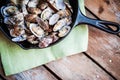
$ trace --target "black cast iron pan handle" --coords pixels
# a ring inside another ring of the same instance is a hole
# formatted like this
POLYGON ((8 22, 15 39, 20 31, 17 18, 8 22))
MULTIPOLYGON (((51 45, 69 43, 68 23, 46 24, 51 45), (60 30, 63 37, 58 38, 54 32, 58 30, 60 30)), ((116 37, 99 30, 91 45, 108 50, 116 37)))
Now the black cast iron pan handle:
POLYGON ((99 29, 112 34, 116 34, 120 33, 120 25, 117 23, 103 20, 100 20, 89 18, 85 16, 81 13, 80 9, 79 8, 77 20, 79 23, 77 24, 88 24, 93 26, 99 29), (113 29, 106 27, 108 26, 112 26, 113 28, 113 29))
POLYGON ((112 34, 116 34, 120 33, 120 25, 117 23, 103 20, 93 19, 88 17, 83 14, 82 13, 79 7, 79 3, 78 0, 72 1, 73 0, 69 0, 70 4, 72 7, 74 12, 73 13, 73 17, 71 18, 75 18, 75 14, 76 16, 77 14, 74 26, 78 25, 79 24, 86 24, 91 25, 99 29, 112 34), (112 28, 107 27, 107 26, 111 26, 112 28))

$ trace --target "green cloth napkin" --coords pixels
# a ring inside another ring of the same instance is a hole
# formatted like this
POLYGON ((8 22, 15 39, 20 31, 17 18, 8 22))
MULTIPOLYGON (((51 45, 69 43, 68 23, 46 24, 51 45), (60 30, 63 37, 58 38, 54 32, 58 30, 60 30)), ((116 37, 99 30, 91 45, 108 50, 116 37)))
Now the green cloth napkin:
MULTIPOLYGON (((33 68, 49 62, 63 57, 68 56, 82 52, 87 50, 88 40, 88 28, 84 25, 80 25, 73 29, 71 33, 62 41, 56 45, 45 49, 38 49, 24 50, 17 45, 13 43, 9 40, 0 32, 0 48, 1 58, 4 70, 6 75, 16 74, 17 73, 33 68)), ((79 0, 80 6, 83 13, 85 13, 84 4, 84 0, 79 0)))

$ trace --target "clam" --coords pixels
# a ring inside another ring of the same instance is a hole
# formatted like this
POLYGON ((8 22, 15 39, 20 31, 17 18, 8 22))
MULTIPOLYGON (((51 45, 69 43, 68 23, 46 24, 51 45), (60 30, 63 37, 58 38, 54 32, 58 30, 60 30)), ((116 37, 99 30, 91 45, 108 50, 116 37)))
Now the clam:
POLYGON ((37 24, 31 23, 30 26, 30 30, 36 37, 40 37, 40 38, 44 36, 44 30, 37 24))
POLYGON ((12 41, 17 42, 21 42, 26 40, 27 38, 26 39, 27 35, 22 35, 14 38, 12 38, 12 41))
POLYGON ((57 35, 59 34, 57 32, 53 32, 50 36, 53 40, 53 42, 56 42, 59 38, 57 35))
POLYGON ((53 28, 53 31, 57 31, 61 29, 61 28, 67 24, 66 19, 67 18, 62 18, 64 19, 59 20, 55 25, 53 28))
POLYGON ((55 0, 47 0, 48 2, 52 4, 55 3, 55 0))
POLYGON ((54 40, 50 37, 48 36, 43 38, 42 38, 39 44, 39 47, 42 48, 48 47, 53 41, 54 40))
POLYGON ((38 8, 30 7, 27 9, 29 13, 30 12, 32 14, 37 14, 37 15, 41 13, 41 10, 38 8))
POLYGON ((35 14, 29 14, 25 16, 25 20, 28 22, 32 22, 32 23, 36 22, 36 19, 37 15, 35 14))
POLYGON ((67 17, 66 19, 65 17, 66 24, 69 25, 72 23, 72 18, 71 17, 67 17))
POLYGON ((67 10, 61 10, 57 13, 60 15, 60 18, 67 17, 71 16, 71 12, 70 11, 66 9, 67 10))
POLYGON ((22 12, 25 17, 28 13, 26 6, 27 5, 24 5, 20 6, 22 7, 22 12))
POLYGON ((20 14, 17 14, 13 16, 10 17, 10 20, 16 24, 19 24, 17 25, 22 24, 24 23, 24 18, 23 13, 18 13, 20 14))
POLYGON ((16 14, 16 13, 18 10, 19 9, 15 6, 6 6, 8 7, 4 6, 1 8, 1 12, 4 17, 9 16, 15 14, 16 14))
POLYGON ((49 25, 53 25, 59 20, 60 16, 57 14, 55 14, 51 16, 49 20, 49 25))
POLYGON ((12 25, 19 24, 17 25, 22 24, 24 23, 24 18, 22 13, 20 13, 13 16, 7 17, 4 18, 4 23, 10 25, 12 25))
POLYGON ((48 7, 48 8, 45 9, 41 14, 41 19, 46 20, 47 20, 51 17, 49 16, 52 16, 53 10, 52 9, 48 7))
POLYGON ((38 38, 34 35, 31 35, 27 37, 27 41, 31 43, 32 44, 38 44, 40 42, 36 39, 38 38))
POLYGON ((16 23, 10 20, 12 19, 9 17, 5 17, 4 19, 4 23, 10 25, 12 25, 16 23))
POLYGON ((28 7, 37 7, 37 6, 39 2, 39 0, 30 0, 28 3, 28 7))
POLYGON ((39 3, 38 8, 41 8, 39 9, 43 10, 48 7, 48 4, 45 2, 44 2, 40 4, 39 3))
POLYGON ((17 37, 22 35, 25 34, 25 30, 17 25, 12 29, 10 31, 10 35, 13 37, 17 37))
POLYGON ((27 5, 30 0, 20 0, 20 2, 23 6, 24 4, 27 5))
POLYGON ((69 3, 65 2, 66 7, 73 13, 73 10, 69 3))
POLYGON ((49 26, 46 21, 44 21, 40 18, 35 19, 37 20, 37 22, 42 29, 46 31, 49 30, 49 26))
POLYGON ((55 4, 57 9, 60 10, 65 10, 66 8, 66 4, 65 6, 64 0, 55 0, 55 4))
POLYGON ((60 37, 64 37, 65 36, 70 32, 71 28, 70 26, 64 26, 59 32, 58 36, 60 37))

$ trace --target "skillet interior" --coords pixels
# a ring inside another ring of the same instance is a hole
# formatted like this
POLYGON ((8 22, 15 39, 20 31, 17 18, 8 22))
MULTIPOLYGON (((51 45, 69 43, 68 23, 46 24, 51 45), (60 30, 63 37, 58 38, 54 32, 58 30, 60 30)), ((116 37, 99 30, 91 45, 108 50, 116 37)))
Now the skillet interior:
MULTIPOLYGON (((78 14, 78 0, 73 1, 73 0, 69 0, 69 2, 72 7, 73 10, 73 14, 72 14, 72 24, 70 25, 72 29, 71 30, 74 28, 76 22, 77 14, 78 14)), ((7 27, 6 24, 3 23, 3 17, 2 17, 2 14, 0 13, 0 17, 2 19, 2 21, 0 22, 0 28, 3 34, 5 34, 5 36, 11 41, 12 38, 7 27)), ((15 43, 20 46, 20 47, 24 49, 41 49, 37 45, 34 45, 26 41, 23 41, 23 42, 14 42, 15 43)), ((3 0, 1 1, 0 8, 5 5, 9 3, 9 0, 3 0)), ((60 41, 62 41, 67 35, 65 37, 61 38, 57 41, 55 43, 53 43, 47 47, 49 47, 52 46, 60 42, 60 41)), ((68 33, 69 34, 71 31, 68 33)), ((13 42, 13 41, 12 41, 13 42)))

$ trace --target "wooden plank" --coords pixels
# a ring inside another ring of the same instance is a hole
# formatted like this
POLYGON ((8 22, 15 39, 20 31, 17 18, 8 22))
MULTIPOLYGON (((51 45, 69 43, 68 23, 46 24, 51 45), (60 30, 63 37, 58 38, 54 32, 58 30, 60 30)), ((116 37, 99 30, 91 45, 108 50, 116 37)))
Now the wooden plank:
POLYGON ((42 66, 29 70, 25 71, 21 73, 10 76, 6 77, 8 80, 57 80, 53 75, 42 66))
MULTIPOLYGON (((6 79, 7 80, 57 80, 57 78, 55 78, 53 74, 52 74, 42 66, 29 70, 23 72, 13 75, 9 76, 5 76, 4 73, 1 63, 0 66, 0 75, 1 75, 3 79, 2 80, 6 79)), ((0 62, 1 62, 1 61, 0 60, 0 62)))
POLYGON ((90 10, 96 15, 100 17, 98 18, 101 18, 103 20, 114 21, 118 22, 118 21, 114 12, 112 5, 110 5, 110 1, 112 0, 85 0, 85 6, 90 10))
POLYGON ((57 61, 52 62, 46 65, 48 67, 61 78, 64 80, 114 80, 100 68, 95 64, 87 57, 82 53, 81 54, 73 55, 75 56, 66 57, 57 61))
MULTIPOLYGON (((120 61, 119 63, 120 59, 120 38, 114 35, 109 34, 94 28, 90 27, 89 30, 90 28, 89 33, 89 47, 87 53, 101 65, 109 72, 119 80, 120 80, 120 61)), ((113 21, 119 22, 115 13, 113 13, 115 12, 110 9, 112 9, 110 5, 108 6, 106 6, 104 5, 108 5, 106 4, 111 2, 109 2, 105 3, 105 0, 85 0, 86 5, 88 9, 89 9, 102 19, 113 21), (105 8, 108 10, 104 10, 101 15, 100 13, 99 15, 99 9, 100 5, 103 5, 106 7, 102 7, 105 9, 105 8)), ((111 0, 106 0, 109 1, 113 1, 111 0)))

